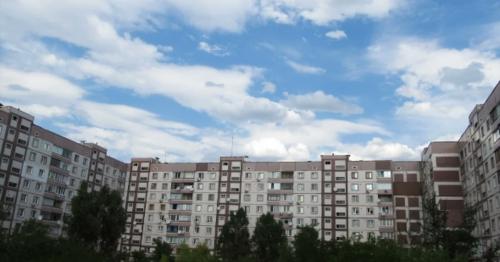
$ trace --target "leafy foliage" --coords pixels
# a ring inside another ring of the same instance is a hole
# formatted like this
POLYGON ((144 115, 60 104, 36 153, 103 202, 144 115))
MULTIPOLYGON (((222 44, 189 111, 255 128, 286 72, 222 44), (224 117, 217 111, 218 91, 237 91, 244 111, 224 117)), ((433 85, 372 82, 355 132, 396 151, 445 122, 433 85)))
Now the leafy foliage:
POLYGON ((176 262, 214 262, 218 261, 216 257, 210 254, 210 251, 207 246, 204 245, 200 245, 194 248, 190 248, 185 244, 181 244, 177 249, 177 255, 175 259, 176 262))
POLYGON ((318 238, 318 233, 314 227, 310 226, 305 226, 300 229, 299 233, 294 236, 293 244, 295 251, 295 258, 297 262, 307 262, 311 261, 311 262, 319 260, 319 254, 320 242, 318 238))
POLYGON ((248 228, 248 220, 245 210, 241 208, 235 213, 230 213, 230 219, 224 225, 220 236, 218 240, 218 251, 222 261, 242 261, 250 255, 250 244, 248 228))
POLYGON ((110 190, 106 185, 99 191, 88 192, 87 182, 83 182, 76 196, 72 200, 72 204, 71 208, 72 214, 66 221, 68 234, 71 239, 81 242, 88 247, 93 248, 105 253, 111 253, 115 252, 120 237, 124 230, 126 219, 126 212, 122 206, 122 200, 119 192, 110 190))
POLYGON ((173 249, 172 248, 169 244, 158 239, 154 240, 155 247, 153 252, 151 258, 154 261, 162 261, 160 260, 165 259, 168 261, 173 261, 174 259, 172 253, 173 253, 173 249))
POLYGON ((257 221, 253 236, 252 237, 252 242, 254 246, 254 255, 258 261, 267 262, 271 262, 278 261, 280 256, 280 252, 283 252, 287 245, 287 240, 283 226, 283 224, 281 221, 277 222, 274 218, 272 214, 268 213, 261 216, 257 221))

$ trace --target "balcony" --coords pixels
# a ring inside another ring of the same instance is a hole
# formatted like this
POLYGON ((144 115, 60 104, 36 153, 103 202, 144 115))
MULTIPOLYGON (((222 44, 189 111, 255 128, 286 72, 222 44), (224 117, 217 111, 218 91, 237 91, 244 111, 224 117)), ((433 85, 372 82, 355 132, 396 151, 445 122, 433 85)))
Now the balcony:
POLYGON ((170 204, 191 204, 193 203, 193 199, 171 199, 167 202, 170 204))
POLYGON ((171 221, 167 223, 168 225, 177 226, 191 226, 191 221, 171 221))
POLYGON ((193 187, 177 187, 173 189, 171 189, 171 193, 193 193, 194 189, 193 187))
POLYGON ((44 195, 44 197, 57 200, 63 200, 65 199, 64 195, 60 195, 53 192, 45 192, 44 195))
POLYGON ((63 211, 62 207, 50 206, 42 205, 41 210, 44 211, 52 213, 57 213, 62 214, 63 212, 63 211))
POLYGON ((291 212, 274 212, 276 213, 272 213, 275 218, 282 219, 288 219, 293 218, 293 213, 291 212))
POLYGON ((289 189, 268 189, 268 194, 293 194, 293 188, 289 189))
POLYGON ((173 214, 178 215, 190 215, 192 214, 192 210, 185 210, 175 209, 171 209, 167 212, 170 214, 175 215, 173 214))
POLYGON ((166 236, 169 237, 174 237, 179 236, 186 237, 190 237, 190 233, 189 232, 179 231, 177 232, 166 232, 166 236))

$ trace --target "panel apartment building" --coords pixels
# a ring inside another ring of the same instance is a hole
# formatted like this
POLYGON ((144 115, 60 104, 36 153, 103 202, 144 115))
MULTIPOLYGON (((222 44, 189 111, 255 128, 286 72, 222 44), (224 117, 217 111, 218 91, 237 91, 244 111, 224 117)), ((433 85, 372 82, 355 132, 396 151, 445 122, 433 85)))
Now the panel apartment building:
POLYGON ((366 239, 379 237, 393 239, 405 244, 420 242, 421 224, 422 183, 420 171, 420 161, 349 161, 349 155, 322 155, 320 161, 292 162, 252 162, 243 157, 221 157, 219 162, 205 163, 163 163, 153 158, 132 158, 126 199, 127 219, 126 232, 123 236, 121 246, 123 250, 150 250, 153 246, 153 239, 158 238, 174 245, 184 243, 193 246, 204 243, 212 249, 224 224, 228 221, 230 213, 244 207, 249 219, 249 232, 253 232, 258 217, 267 212, 272 213, 276 219, 283 222, 287 236, 291 239, 301 225, 313 225, 319 232, 321 238, 326 240, 351 238, 366 239))
POLYGON ((51 235, 58 236, 62 234, 63 217, 71 212, 71 199, 76 193, 82 181, 88 181, 92 190, 99 190, 102 186, 107 185, 112 189, 124 192, 127 169, 127 164, 108 156, 105 148, 93 143, 78 143, 43 128, 35 124, 33 116, 13 107, 0 105, 0 199, 7 216, 2 223, 1 227, 11 232, 18 225, 28 219, 38 219, 49 226, 51 235))

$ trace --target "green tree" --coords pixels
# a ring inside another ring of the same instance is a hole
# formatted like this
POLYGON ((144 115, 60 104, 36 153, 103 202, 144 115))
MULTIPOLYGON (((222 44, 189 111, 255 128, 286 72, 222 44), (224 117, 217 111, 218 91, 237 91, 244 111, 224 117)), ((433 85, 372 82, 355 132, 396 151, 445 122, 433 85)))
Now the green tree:
POLYGON ((1 261, 34 261, 38 258, 43 257, 45 258, 50 257, 55 249, 56 244, 56 240, 52 239, 48 236, 48 227, 35 220, 28 220, 15 230, 12 235, 7 237, 6 244, 6 252, 2 254, 4 256, 1 261))
POLYGON ((163 241, 159 239, 154 239, 154 243, 155 247, 153 253, 151 257, 153 261, 157 262, 162 260, 162 258, 166 258, 168 262, 169 261, 173 261, 173 257, 172 254, 173 250, 171 246, 166 242, 163 241))
POLYGON ((279 257, 284 245, 287 245, 287 239, 283 225, 281 221, 277 222, 274 218, 272 214, 268 213, 261 216, 257 221, 253 236, 252 237, 252 242, 254 246, 254 254, 258 261, 267 262, 271 262, 278 261, 279 257))
POLYGON ((295 252, 295 258, 297 262, 308 262, 319 261, 320 257, 320 241, 318 238, 318 231, 312 226, 305 226, 301 227, 299 233, 294 236, 293 244, 295 252))
POLYGON ((445 238, 446 225, 447 217, 446 212, 440 210, 436 202, 436 197, 433 193, 432 197, 423 200, 424 217, 423 229, 424 245, 431 248, 436 249, 441 248, 445 238))
POLYGON ((181 244, 177 249, 177 255, 175 261, 178 262, 216 262, 217 260, 214 256, 210 254, 210 252, 209 248, 205 245, 198 245, 198 246, 194 248, 190 248, 185 244, 181 244))
POLYGON ((126 216, 126 212, 122 205, 121 194, 117 191, 112 191, 106 186, 102 187, 100 191, 95 191, 89 192, 87 183, 83 181, 77 195, 72 200, 72 208, 71 206, 72 215, 66 220, 68 233, 69 237, 75 240, 80 241, 86 245, 107 254, 112 254, 116 252, 119 239, 125 228, 126 216))
POLYGON ((149 262, 149 260, 144 251, 140 250, 142 251, 133 251, 131 254, 131 256, 133 260, 133 262, 149 262))
POLYGON ((222 229, 221 234, 218 239, 217 246, 218 251, 223 261, 241 261, 247 258, 250 254, 250 244, 248 228, 248 220, 245 210, 241 208, 235 213, 230 213, 230 219, 224 225, 222 229))

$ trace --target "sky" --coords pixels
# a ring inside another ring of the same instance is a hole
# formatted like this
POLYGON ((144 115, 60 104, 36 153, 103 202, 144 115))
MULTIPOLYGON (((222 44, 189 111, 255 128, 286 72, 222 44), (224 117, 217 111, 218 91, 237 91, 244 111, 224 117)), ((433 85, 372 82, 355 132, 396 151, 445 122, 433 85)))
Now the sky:
POLYGON ((125 161, 133 157, 158 157, 164 161, 217 161, 220 156, 245 155, 255 160, 318 160, 320 154, 350 154, 352 159, 384 159, 407 160, 419 159, 421 151, 430 141, 457 139, 468 124, 468 115, 475 105, 484 101, 500 79, 500 1, 468 0, 447 1, 413 0, 145 0, 138 1, 108 0, 65 1, 46 0, 0 0, 0 103, 18 107, 34 115, 36 123, 77 141, 96 142, 108 148, 109 154, 125 161))

